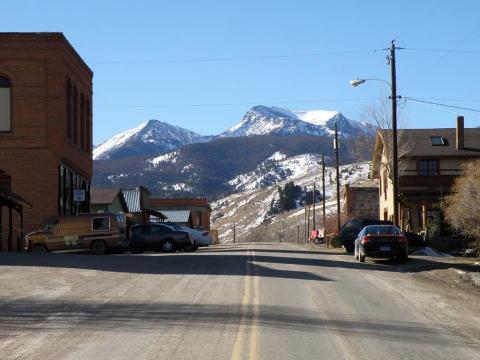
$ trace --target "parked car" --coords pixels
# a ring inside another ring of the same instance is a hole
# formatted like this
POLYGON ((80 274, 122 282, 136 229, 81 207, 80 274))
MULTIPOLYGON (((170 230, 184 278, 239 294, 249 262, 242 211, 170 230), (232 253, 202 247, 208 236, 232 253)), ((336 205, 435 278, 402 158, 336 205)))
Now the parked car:
POLYGON ((370 225, 363 228, 358 235, 355 241, 355 258, 364 263, 366 257, 379 258, 396 258, 402 261, 406 261, 408 258, 408 242, 406 237, 402 233, 400 229, 393 225, 370 225))
POLYGON ((162 224, 146 224, 144 225, 135 225, 130 228, 130 238, 129 249, 133 252, 140 253, 147 250, 160 251, 169 253, 178 250, 194 251, 196 248, 195 243, 192 237, 188 232, 177 230, 168 225, 162 224))
POLYGON ((372 225, 393 225, 393 223, 389 221, 376 220, 370 219, 359 219, 351 219, 343 225, 338 235, 340 242, 347 252, 354 252, 354 243, 359 233, 365 226, 372 225))
POLYGON ((192 228, 181 226, 177 224, 173 223, 165 223, 168 225, 172 227, 176 230, 183 231, 185 231, 191 234, 196 246, 201 247, 207 246, 212 244, 212 238, 209 231, 192 229, 192 228))
POLYGON ((45 219, 38 230, 30 233, 25 236, 25 250, 37 253, 45 253, 49 251, 67 250, 74 249, 89 249, 95 254, 106 254, 112 250, 125 248, 128 244, 126 237, 126 220, 124 214, 102 213, 91 213, 71 216, 62 216, 45 219))

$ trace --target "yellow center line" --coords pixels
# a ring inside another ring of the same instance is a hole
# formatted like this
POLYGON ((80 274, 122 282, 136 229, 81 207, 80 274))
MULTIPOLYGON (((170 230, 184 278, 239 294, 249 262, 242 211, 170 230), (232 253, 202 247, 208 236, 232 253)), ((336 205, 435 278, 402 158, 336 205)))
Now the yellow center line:
POLYGON ((246 271, 243 297, 242 302, 242 315, 239 328, 234 345, 231 357, 231 360, 243 360, 246 354, 246 337, 247 329, 250 328, 250 335, 248 360, 257 360, 258 338, 258 325, 257 327, 259 308, 259 281, 255 273, 255 269, 252 263, 251 259, 253 259, 254 254, 250 247, 247 248, 248 259, 246 263, 246 271), (248 319, 251 302, 253 302, 251 318, 251 324, 248 328, 248 319))

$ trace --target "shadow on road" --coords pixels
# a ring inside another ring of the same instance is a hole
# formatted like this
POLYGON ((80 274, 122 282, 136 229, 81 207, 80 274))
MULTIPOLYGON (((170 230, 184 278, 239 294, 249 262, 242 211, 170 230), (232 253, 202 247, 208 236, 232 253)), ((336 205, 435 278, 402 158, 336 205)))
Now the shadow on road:
MULTIPOLYGON (((34 300, 22 299, 11 302, 3 301, 0 297, 0 334, 30 331, 47 331, 52 334, 74 328, 90 329, 94 331, 118 331, 165 330, 182 326, 197 328, 201 331, 217 328, 225 329, 224 324, 238 325, 245 320, 240 307, 230 305, 208 304, 192 304, 168 302, 162 303, 141 302, 127 303, 57 300, 34 300)), ((306 310, 298 310, 287 307, 262 305, 257 316, 253 316, 253 309, 249 307, 246 322, 247 326, 254 324, 269 328, 282 329, 306 332, 318 332, 319 336, 324 332, 336 332, 347 336, 379 339, 396 342, 421 343, 450 347, 456 346, 480 349, 480 343, 472 341, 461 335, 461 331, 475 332, 463 323, 457 326, 442 324, 435 326, 424 323, 389 319, 367 319, 356 316, 332 316, 306 310)), ((235 326, 231 331, 237 331, 235 326)))
POLYGON ((40 255, 20 253, 0 253, 0 266, 31 266, 63 268, 97 270, 102 271, 147 274, 183 274, 206 275, 227 275, 242 276, 247 274, 247 264, 253 262, 256 269, 256 276, 307 280, 330 281, 330 279, 317 274, 316 268, 344 268, 362 271, 367 270, 395 272, 418 272, 427 270, 452 268, 465 271, 480 272, 480 267, 466 264, 445 263, 417 258, 404 264, 398 264, 382 261, 374 263, 357 263, 347 256, 344 260, 328 256, 331 252, 305 251, 296 248, 272 249, 259 249, 255 247, 255 256, 248 255, 246 247, 229 250, 229 246, 216 249, 202 250, 198 253, 166 254, 159 255, 151 254, 137 255, 127 254, 108 256, 100 256, 88 254, 73 254, 57 253, 40 255), (266 264, 304 266, 312 268, 303 270, 282 269, 267 267, 266 264), (327 256, 318 257, 319 253, 327 256))

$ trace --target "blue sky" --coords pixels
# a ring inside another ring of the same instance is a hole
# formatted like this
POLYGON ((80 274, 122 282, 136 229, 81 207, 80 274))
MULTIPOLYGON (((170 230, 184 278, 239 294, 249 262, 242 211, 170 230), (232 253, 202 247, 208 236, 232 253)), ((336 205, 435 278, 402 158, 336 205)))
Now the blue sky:
MULTIPOLYGON (((447 49, 453 52, 404 50, 397 53, 398 93, 404 96, 427 98, 431 101, 471 108, 480 108, 480 21, 480 2, 475 0, 371 1, 300 1, 207 1, 158 1, 85 0, 78 2, 55 0, 3 0, 1 31, 62 31, 94 72, 94 143, 98 143, 115 134, 149 119, 159 119, 204 134, 216 134, 235 124, 250 107, 256 104, 284 106, 296 110, 322 109, 337 110, 354 119, 359 118, 366 105, 387 93, 386 84, 371 82, 357 88, 348 86, 349 79, 360 77, 389 79, 389 68, 385 62, 386 51, 372 51, 387 47, 392 39, 396 39, 398 45, 410 49, 447 49)), ((454 127, 456 114, 464 114, 469 127, 480 126, 480 113, 448 109, 430 105, 407 102, 404 106, 407 127, 454 127)))

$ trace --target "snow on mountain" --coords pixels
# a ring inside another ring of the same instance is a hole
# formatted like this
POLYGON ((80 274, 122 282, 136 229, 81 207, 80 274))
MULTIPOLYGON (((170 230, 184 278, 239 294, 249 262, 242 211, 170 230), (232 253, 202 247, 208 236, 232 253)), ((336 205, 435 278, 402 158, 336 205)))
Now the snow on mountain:
MULTIPOLYGON (((304 154, 288 158, 274 160, 278 174, 283 172, 287 174, 283 179, 274 178, 270 184, 263 184, 261 179, 273 174, 272 169, 263 169, 261 163, 255 171, 240 175, 230 181, 239 192, 227 196, 212 203, 212 226, 219 231, 220 242, 231 242, 233 238, 233 221, 236 225, 237 241, 277 241, 274 236, 292 236, 296 242, 298 230, 297 226, 301 226, 303 231, 304 211, 303 207, 271 217, 268 213, 271 203, 279 199, 277 188, 291 181, 303 188, 307 186, 311 191, 314 180, 317 184, 317 189, 321 189, 321 156, 312 154, 304 154)), ((368 178, 371 162, 360 162, 341 166, 340 171, 340 179, 342 186, 355 181, 368 178)), ((326 167, 325 185, 326 189, 326 206, 327 214, 334 213, 336 204, 335 195, 335 167, 326 167)), ((272 154, 272 157, 278 157, 278 154, 272 154)), ((272 160, 266 159, 265 164, 272 160)))
POLYGON ((332 136, 335 122, 338 122, 338 129, 340 137, 354 137, 367 134, 373 134, 374 126, 361 123, 347 118, 337 111, 316 110, 310 111, 293 111, 277 107, 271 107, 261 105, 255 106, 246 113, 240 122, 218 136, 223 137, 259 135, 273 134, 286 136, 289 135, 321 135, 332 136))
POLYGON ((114 159, 128 156, 137 155, 158 154, 174 150, 183 145, 198 142, 207 141, 209 138, 180 127, 156 120, 149 120, 134 128, 114 136, 110 139, 95 147, 93 151, 93 159, 97 160, 114 159))

